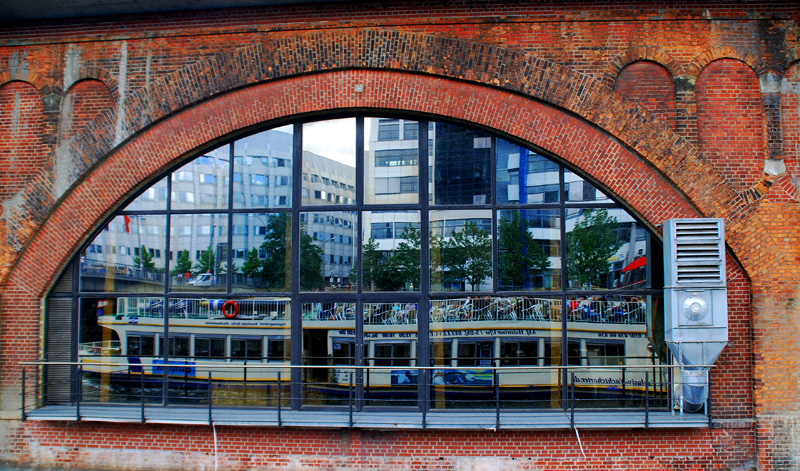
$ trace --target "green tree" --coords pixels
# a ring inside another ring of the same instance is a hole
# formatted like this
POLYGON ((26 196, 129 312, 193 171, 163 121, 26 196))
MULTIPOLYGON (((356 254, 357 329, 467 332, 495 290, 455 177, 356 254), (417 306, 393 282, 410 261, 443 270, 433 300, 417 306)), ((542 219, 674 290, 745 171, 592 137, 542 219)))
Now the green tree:
POLYGON ((622 245, 623 241, 618 239, 615 231, 617 224, 617 218, 608 215, 606 208, 583 212, 583 217, 566 236, 566 243, 567 255, 566 266, 569 280, 575 282, 582 287, 600 286, 602 278, 609 273, 610 259, 622 245))
POLYGON ((462 280, 471 285, 472 290, 477 290, 480 284, 491 275, 492 267, 492 252, 491 241, 488 231, 479 228, 475 222, 467 221, 461 231, 452 233, 449 239, 443 242, 443 256, 442 261, 446 267, 444 278, 446 282, 457 282, 462 280))
POLYGON ((551 264, 547 256, 530 233, 527 219, 523 218, 520 211, 511 211, 511 218, 504 217, 499 220, 498 228, 499 270, 500 285, 502 289, 523 289, 525 282, 533 282, 535 276, 550 268, 551 264))
POLYGON ((419 288, 420 278, 420 255, 421 237, 419 229, 411 225, 407 225, 400 235, 401 241, 391 256, 391 265, 397 276, 400 285, 398 289, 404 289, 407 284, 412 285, 417 289, 419 288))
POLYGON ((207 273, 213 273, 217 275, 225 274, 225 271, 211 246, 210 244, 207 249, 200 252, 200 257, 194 262, 193 269, 194 274, 207 273))
POLYGON ((256 278, 260 277, 263 266, 262 260, 259 258, 258 251, 259 250, 254 247, 247 252, 245 260, 241 268, 241 272, 247 277, 252 278, 256 278))
POLYGON ((153 256, 149 252, 146 246, 142 245, 139 252, 141 256, 134 256, 133 259, 134 264, 136 267, 151 271, 155 268, 155 264, 153 261, 153 256))
MULTIPOLYGON (((260 276, 264 286, 269 289, 281 291, 288 291, 291 286, 291 227, 290 214, 284 213, 269 217, 267 225, 267 233, 260 248, 266 255, 263 261, 260 276)), ((300 231, 300 288, 304 290, 321 289, 324 285, 322 271, 323 257, 324 253, 322 248, 313 243, 313 239, 301 226, 300 231)))
MULTIPOLYGON (((263 260, 259 260, 260 268, 259 276, 264 287, 270 290, 287 291, 291 289, 291 242, 291 224, 290 215, 286 213, 268 217, 265 237, 260 247, 264 254, 263 260)), ((259 259, 258 250, 253 254, 252 248, 247 259, 259 259)), ((253 260, 253 264, 257 263, 253 260)))
MULTIPOLYGON (((380 267, 382 260, 382 255, 378 248, 378 244, 374 239, 370 238, 368 242, 362 246, 362 288, 365 290, 374 290, 376 287, 376 281, 379 275, 380 267)), ((355 272, 356 264, 351 274, 351 279, 356 279, 355 272)))
POLYGON ((171 272, 173 275, 184 274, 192 271, 192 263, 189 258, 189 254, 188 250, 178 251, 178 254, 175 265, 171 272))

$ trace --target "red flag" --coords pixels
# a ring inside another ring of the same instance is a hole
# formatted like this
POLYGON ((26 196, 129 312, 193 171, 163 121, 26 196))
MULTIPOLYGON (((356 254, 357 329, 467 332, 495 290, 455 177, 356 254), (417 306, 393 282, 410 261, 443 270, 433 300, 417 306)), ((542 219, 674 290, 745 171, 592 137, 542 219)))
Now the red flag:
POLYGON ((124 215, 124 229, 126 233, 130 233, 130 224, 131 220, 129 216, 128 215, 124 215))

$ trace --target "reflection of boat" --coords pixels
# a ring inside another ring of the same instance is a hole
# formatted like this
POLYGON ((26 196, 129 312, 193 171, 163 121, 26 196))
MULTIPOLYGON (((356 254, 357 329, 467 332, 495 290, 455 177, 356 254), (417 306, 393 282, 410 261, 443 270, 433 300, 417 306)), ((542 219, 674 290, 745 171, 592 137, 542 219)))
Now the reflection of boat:
POLYGON ((163 377, 166 366, 167 375, 206 381, 211 368, 215 380, 259 381, 276 379, 280 370, 288 381, 288 370, 274 369, 212 368, 218 365, 241 365, 288 364, 288 348, 289 324, 286 316, 289 311, 289 299, 227 301, 208 299, 171 299, 165 308, 164 298, 137 297, 98 301, 97 324, 102 327, 104 340, 80 343, 79 354, 85 372, 121 374, 139 373, 163 377), (164 362, 163 344, 165 311, 169 319, 168 362, 164 362), (198 364, 210 365, 201 369, 198 364))
MULTIPOLYGON (((302 303, 303 364, 315 367, 302 373, 304 397, 347 398, 353 386, 363 385, 365 399, 411 400, 417 397, 420 380, 430 383, 433 399, 489 400, 499 391, 503 399, 524 400, 550 398, 573 379, 577 394, 589 397, 617 397, 621 394, 642 394, 646 369, 653 363, 639 302, 586 301, 587 308, 598 315, 568 316, 566 347, 562 340, 561 304, 557 299, 484 297, 431 301, 429 333, 430 365, 420 365, 416 303, 364 303, 363 352, 356 354, 356 303, 302 303), (569 374, 559 368, 564 347, 568 358, 569 374), (360 375, 353 371, 358 355, 367 369, 360 375), (619 365, 642 367, 625 372, 619 365), (432 370, 418 370, 418 366, 428 366, 432 370)), ((164 298, 134 297, 97 302, 98 325, 103 328, 102 338, 80 344, 80 356, 86 372, 122 375, 141 374, 156 380, 164 377, 198 383, 207 381, 211 369, 214 381, 241 382, 269 382, 289 379, 290 302, 288 298, 227 300, 172 298, 165 304, 164 298), (164 363, 164 316, 169 318, 168 361, 164 363), (243 368, 247 365, 287 366, 273 369, 243 368), (213 368, 222 365, 243 367, 213 368)), ((656 378, 650 375, 651 392, 656 378)))

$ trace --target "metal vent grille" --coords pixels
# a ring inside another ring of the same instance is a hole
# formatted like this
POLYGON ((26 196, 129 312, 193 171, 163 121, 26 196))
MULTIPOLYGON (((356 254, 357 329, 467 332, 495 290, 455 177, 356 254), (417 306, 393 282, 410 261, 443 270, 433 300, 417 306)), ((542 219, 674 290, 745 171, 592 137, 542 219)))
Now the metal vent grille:
POLYGON ((73 289, 72 285, 73 279, 73 265, 71 262, 64 271, 63 274, 54 287, 51 293, 60 294, 71 294, 73 289))
MULTIPOLYGON (((51 297, 47 303, 46 346, 45 356, 48 361, 70 361, 71 349, 71 338, 70 331, 72 308, 72 300, 68 298, 57 298, 51 297)), ((56 366, 48 366, 44 373, 45 395, 47 403, 57 403, 70 402, 70 376, 71 368, 67 365, 58 365, 56 366)))
POLYGON ((723 223, 721 219, 678 219, 669 221, 665 226, 665 236, 670 257, 668 269, 673 286, 717 286, 724 285, 725 281, 724 246, 724 234, 723 223))

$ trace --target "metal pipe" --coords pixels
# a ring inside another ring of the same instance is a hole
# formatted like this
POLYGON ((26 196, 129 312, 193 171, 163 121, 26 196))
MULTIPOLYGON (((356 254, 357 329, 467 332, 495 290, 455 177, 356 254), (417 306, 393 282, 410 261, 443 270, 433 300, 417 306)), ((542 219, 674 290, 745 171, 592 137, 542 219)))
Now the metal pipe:
POLYGON ((353 374, 351 371, 349 374, 349 427, 352 428, 353 426, 353 374))
POLYGON ((82 365, 78 365, 77 379, 76 402, 76 421, 80 422, 80 404, 82 392, 82 365))
POLYGON ((278 427, 282 426, 282 418, 281 391, 282 387, 281 382, 281 374, 278 370, 277 377, 277 417, 278 427))
POLYGON ((645 429, 649 429, 649 372, 645 370, 645 429))
POLYGON ((21 376, 21 421, 24 422, 26 421, 25 402, 25 367, 22 367, 21 376))
POLYGON ((208 420, 209 426, 213 426, 212 413, 212 374, 209 370, 207 382, 208 386, 208 420))
POLYGON ((571 374, 570 395, 570 429, 573 430, 575 429, 575 417, 574 419, 575 413, 575 375, 574 370, 571 374))

